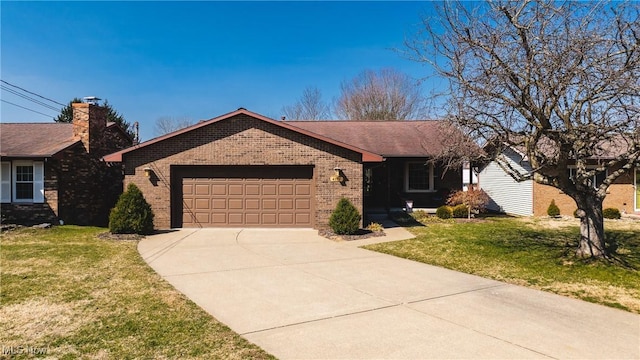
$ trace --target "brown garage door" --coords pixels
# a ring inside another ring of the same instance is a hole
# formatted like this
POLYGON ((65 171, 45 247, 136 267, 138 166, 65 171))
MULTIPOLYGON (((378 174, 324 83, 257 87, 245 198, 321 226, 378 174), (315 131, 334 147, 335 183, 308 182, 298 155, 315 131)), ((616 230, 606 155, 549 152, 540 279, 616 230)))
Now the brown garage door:
POLYGON ((243 166, 241 167, 206 167, 198 169, 192 169, 191 174, 187 171, 182 178, 182 227, 313 227, 313 168, 306 166, 275 167, 271 166, 243 166))

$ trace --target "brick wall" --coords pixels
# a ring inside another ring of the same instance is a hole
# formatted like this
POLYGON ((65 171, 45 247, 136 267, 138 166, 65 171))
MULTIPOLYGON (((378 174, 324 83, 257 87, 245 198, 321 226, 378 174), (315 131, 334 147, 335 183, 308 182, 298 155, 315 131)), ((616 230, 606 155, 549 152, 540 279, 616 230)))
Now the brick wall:
POLYGON ((346 197, 357 207, 361 214, 363 209, 363 194, 362 187, 363 175, 360 154, 245 115, 238 115, 189 132, 184 133, 126 154, 124 158, 125 174, 125 188, 130 183, 135 183, 141 190, 154 211, 156 228, 167 228, 171 226, 171 165, 313 165, 315 187, 315 227, 320 228, 327 228, 330 215, 341 197, 346 197), (348 180, 345 185, 329 181, 336 167, 340 167, 348 180), (155 177, 146 178, 143 170, 146 166, 153 169, 155 177))
MULTIPOLYGON (((560 209, 561 215, 573 216, 573 213, 577 208, 575 201, 558 189, 551 186, 539 184, 534 182, 533 187, 533 194, 534 216, 547 216, 547 209, 553 198, 556 204, 560 209)), ((617 208, 622 212, 633 213, 634 209, 634 197, 633 174, 629 172, 616 180, 609 188, 603 203, 603 208, 617 208)))

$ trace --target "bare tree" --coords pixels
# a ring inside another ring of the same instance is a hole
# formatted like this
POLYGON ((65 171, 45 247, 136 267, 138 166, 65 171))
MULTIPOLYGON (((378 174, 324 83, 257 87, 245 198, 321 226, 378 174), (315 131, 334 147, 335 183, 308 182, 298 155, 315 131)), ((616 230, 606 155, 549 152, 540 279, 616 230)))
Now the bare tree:
POLYGON ((176 117, 164 116, 157 119, 155 123, 155 135, 159 136, 176 131, 189 126, 193 124, 193 122, 190 118, 186 117, 176 117))
POLYGON ((518 148, 524 152, 533 168, 532 173, 522 174, 502 163, 517 180, 532 179, 539 183, 554 186, 575 200, 581 217, 581 235, 577 255, 589 257, 606 257, 602 203, 608 188, 617 178, 631 170, 640 157, 640 36, 639 3, 515 1, 498 1, 484 3, 473 9, 465 2, 445 2, 437 11, 438 18, 424 19, 425 32, 406 44, 413 59, 431 64, 450 84, 450 120, 455 123, 496 144, 518 148), (572 176, 568 175, 568 166, 576 166, 572 176), (605 179, 600 183, 593 183, 597 176, 605 179))
POLYGON ((350 81, 346 81, 341 84, 341 96, 336 100, 335 111, 339 118, 350 120, 401 120, 421 118, 424 114, 424 101, 417 82, 413 80, 407 75, 391 68, 387 68, 379 71, 366 70, 350 81))
POLYGON ((329 119, 331 112, 328 104, 323 101, 321 91, 315 87, 306 87, 304 90, 301 98, 297 102, 292 105, 282 107, 282 113, 286 119, 293 120, 318 120, 329 119))

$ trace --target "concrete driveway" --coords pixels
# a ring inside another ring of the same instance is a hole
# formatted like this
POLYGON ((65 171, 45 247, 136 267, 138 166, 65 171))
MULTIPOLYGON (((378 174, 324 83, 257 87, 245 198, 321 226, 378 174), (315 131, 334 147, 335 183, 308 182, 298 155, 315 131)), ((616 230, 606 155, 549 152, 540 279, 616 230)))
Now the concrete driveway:
MULTIPOLYGON (((318 236, 314 229, 184 229, 148 237, 140 242, 139 250, 144 259, 165 279, 216 318, 244 337, 281 359, 360 359, 487 358, 640 359, 640 316, 610 308, 427 265, 357 248, 364 242, 334 242, 318 236)), ((410 236, 403 228, 392 229, 390 238, 375 239, 382 241, 410 236)))

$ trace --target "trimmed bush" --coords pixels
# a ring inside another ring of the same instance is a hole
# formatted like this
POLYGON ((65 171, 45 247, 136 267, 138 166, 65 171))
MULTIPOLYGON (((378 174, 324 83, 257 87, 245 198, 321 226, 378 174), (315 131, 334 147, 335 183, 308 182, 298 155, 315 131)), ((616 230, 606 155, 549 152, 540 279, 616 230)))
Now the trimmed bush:
POLYGON ((139 189, 134 183, 128 185, 127 189, 120 197, 114 208, 111 210, 109 218, 109 230, 115 234, 149 234, 153 232, 154 225, 153 224, 154 215, 150 206, 145 200, 143 195, 139 189))
POLYGON ((548 216, 552 217, 556 217, 560 215, 560 210, 558 206, 556 204, 554 199, 553 198, 547 210, 547 212, 548 216))
POLYGON ((448 219, 453 217, 452 207, 444 205, 439 207, 436 210, 436 216, 441 219, 448 219))
POLYGON ((350 235, 354 234, 358 231, 360 224, 361 216, 353 204, 347 198, 342 198, 338 203, 329 220, 329 224, 334 233, 341 235, 350 235))
POLYGON ((619 219, 621 218, 621 214, 619 210, 616 208, 605 208, 603 211, 603 217, 607 219, 619 219))
POLYGON ((454 206, 452 210, 452 214, 454 218, 467 218, 469 215, 469 209, 466 205, 462 204, 461 204, 454 206))

